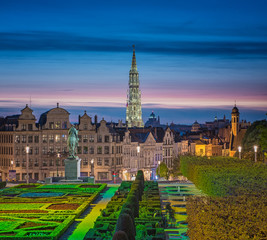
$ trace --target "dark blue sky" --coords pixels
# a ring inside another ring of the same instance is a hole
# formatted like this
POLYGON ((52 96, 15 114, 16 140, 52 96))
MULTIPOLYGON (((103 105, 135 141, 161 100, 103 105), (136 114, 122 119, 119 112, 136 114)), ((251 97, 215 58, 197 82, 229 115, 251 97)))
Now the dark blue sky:
POLYGON ((267 108, 267 1, 121 1, 0 1, 0 69, 0 103, 3 108, 21 108, 32 99, 32 107, 36 109, 53 107, 58 102, 67 107, 90 108, 97 113, 102 114, 102 106, 117 107, 109 117, 117 120, 125 115, 124 109, 132 51, 132 43, 136 45, 137 63, 140 77, 144 114, 156 109, 163 114, 162 118, 166 122, 192 122, 198 118, 204 119, 209 108, 211 113, 225 111, 230 112, 235 100, 238 106, 248 113, 247 118, 252 121, 259 118, 252 110, 262 113, 263 118, 267 108), (188 111, 187 120, 181 117, 181 110, 174 109, 184 109, 188 111), (196 115, 196 108, 203 112, 196 115))

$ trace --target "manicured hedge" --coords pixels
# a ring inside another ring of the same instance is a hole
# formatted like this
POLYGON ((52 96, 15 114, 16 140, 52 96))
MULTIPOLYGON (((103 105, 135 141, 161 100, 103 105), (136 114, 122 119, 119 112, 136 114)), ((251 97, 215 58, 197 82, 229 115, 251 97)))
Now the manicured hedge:
POLYGON ((187 213, 188 215, 187 220, 189 229, 187 233, 191 240, 222 239, 240 239, 244 240, 255 239, 267 239, 267 200, 266 195, 258 196, 260 195, 242 195, 240 196, 218 197, 191 197, 187 203, 187 213))
POLYGON ((181 170, 188 179, 194 182, 196 186, 210 196, 192 197, 189 198, 187 204, 187 220, 189 229, 187 233, 191 240, 218 239, 267 239, 267 222, 266 218, 267 214, 267 166, 263 164, 235 158, 229 158, 215 157, 211 158, 203 157, 194 157, 188 156, 186 157, 181 157, 181 170))
POLYGON ((201 157, 183 156, 181 159, 181 170, 184 176, 185 176, 190 180, 200 189, 205 193, 211 196, 217 196, 238 195, 244 193, 259 192, 259 193, 267 191, 267 166, 263 164, 259 163, 256 164, 248 160, 241 160, 234 158, 212 157, 214 158, 201 157))

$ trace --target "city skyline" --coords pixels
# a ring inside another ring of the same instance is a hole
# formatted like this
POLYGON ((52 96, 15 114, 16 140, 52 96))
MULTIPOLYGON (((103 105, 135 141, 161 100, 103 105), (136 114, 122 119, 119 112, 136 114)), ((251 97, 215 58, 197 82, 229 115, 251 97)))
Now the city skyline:
POLYGON ((135 5, 123 1, 96 3, 81 1, 76 2, 66 1, 48 2, 41 4, 34 1, 15 2, 1 2, 0 20, 5 23, 0 26, 0 97, 0 115, 16 114, 31 100, 33 109, 37 114, 43 109, 51 109, 58 102, 73 114, 83 114, 83 110, 91 111, 91 115, 96 114, 108 120, 125 119, 125 109, 127 96, 128 76, 131 64, 132 44, 136 46, 137 67, 140 75, 140 86, 142 97, 143 118, 145 122, 152 110, 161 117, 162 122, 191 123, 196 120, 201 122, 210 120, 217 115, 220 119, 225 114, 229 116, 235 100, 245 120, 252 121, 265 118, 267 108, 267 78, 267 43, 266 38, 267 20, 265 15, 267 3, 261 0, 254 4, 247 1, 227 2, 221 3, 210 1, 181 3, 174 1, 164 4, 160 1, 144 2, 136 1, 135 5), (108 106, 110 110, 110 116, 106 115, 108 106))

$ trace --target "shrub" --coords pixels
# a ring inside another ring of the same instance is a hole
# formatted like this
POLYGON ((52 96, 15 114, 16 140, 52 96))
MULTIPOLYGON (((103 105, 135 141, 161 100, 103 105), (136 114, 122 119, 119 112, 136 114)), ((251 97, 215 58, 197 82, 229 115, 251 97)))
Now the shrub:
POLYGON ((112 239, 113 240, 128 240, 127 234, 123 231, 119 231, 115 233, 112 239))
POLYGON ((121 213, 119 217, 116 225, 116 229, 115 232, 122 231, 126 233, 128 237, 129 240, 135 240, 135 234, 134 225, 132 221, 132 219, 130 215, 125 213, 121 213))
POLYGON ((0 182, 0 189, 7 187, 6 186, 6 182, 0 182))

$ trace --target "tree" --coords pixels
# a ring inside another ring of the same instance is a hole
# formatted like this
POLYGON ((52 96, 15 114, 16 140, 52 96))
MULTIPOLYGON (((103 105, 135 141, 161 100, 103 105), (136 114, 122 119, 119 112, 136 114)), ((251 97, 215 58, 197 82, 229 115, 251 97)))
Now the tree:
POLYGON ((164 177, 162 178, 168 179, 169 177, 169 171, 167 165, 163 162, 161 162, 156 171, 156 174, 160 177, 164 177))
POLYGON ((177 177, 183 174, 181 173, 180 168, 180 159, 179 157, 175 157, 173 160, 173 166, 171 170, 170 171, 170 175, 174 176, 172 177, 177 177))
POLYGON ((267 148, 267 123, 266 119, 261 121, 255 121, 247 130, 242 142, 244 157, 253 159, 254 154, 253 153, 253 146, 256 145, 258 146, 258 155, 259 153, 258 159, 263 161, 264 157, 264 153, 266 156, 267 148))

